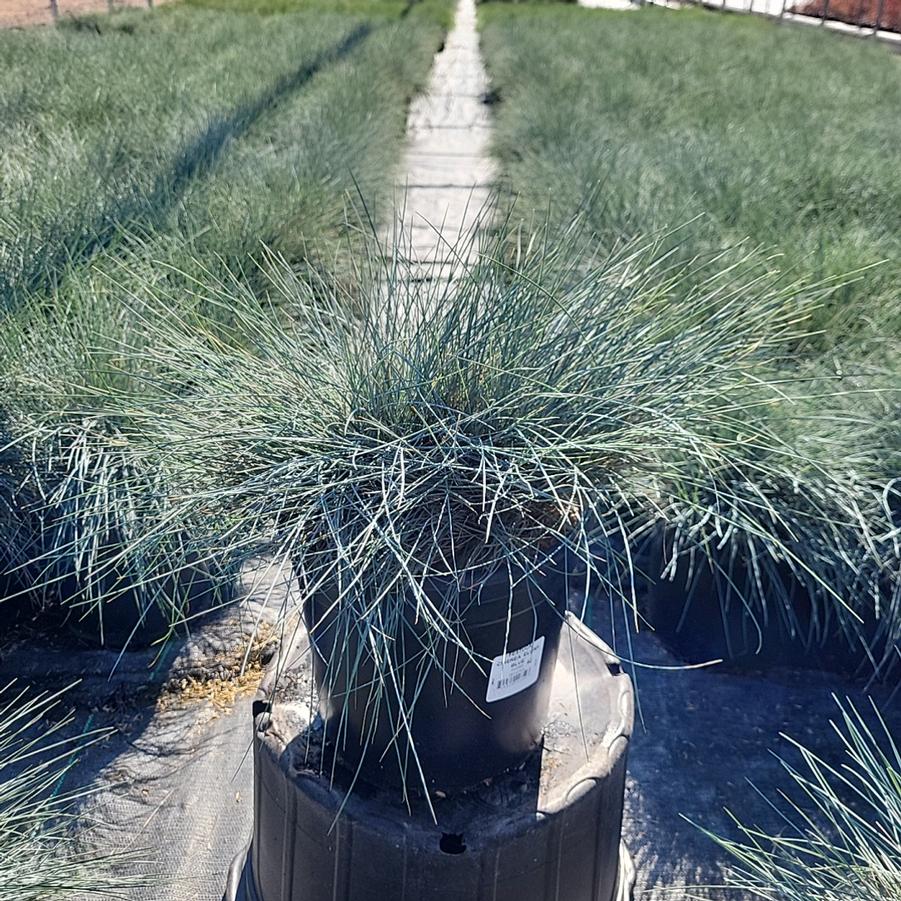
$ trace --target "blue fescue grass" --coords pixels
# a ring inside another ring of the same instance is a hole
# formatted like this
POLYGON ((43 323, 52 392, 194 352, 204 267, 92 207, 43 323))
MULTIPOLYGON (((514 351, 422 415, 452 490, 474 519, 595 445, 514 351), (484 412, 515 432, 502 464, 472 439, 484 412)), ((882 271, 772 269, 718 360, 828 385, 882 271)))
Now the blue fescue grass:
POLYGON ((814 323, 825 330, 816 345, 843 343, 850 333, 895 341, 901 331, 898 285, 901 275, 901 124, 894 112, 901 104, 901 77, 895 57, 883 48, 754 19, 694 10, 672 11, 649 7, 633 12, 588 11, 551 4, 486 4, 479 7, 486 60, 497 96, 495 149, 502 163, 502 180, 523 206, 550 209, 564 221, 582 207, 600 240, 607 244, 697 220, 673 238, 689 256, 746 240, 783 254, 783 265, 814 281, 861 271, 860 277, 847 283, 818 314, 814 323))
POLYGON ((762 901, 886 901, 901 896, 901 752, 889 726, 874 707, 867 717, 848 702, 839 704, 839 716, 830 725, 838 738, 838 747, 843 753, 841 761, 832 765, 799 742, 792 742, 802 758, 800 764, 783 763, 793 783, 791 792, 770 801, 783 818, 779 833, 772 835, 736 820, 743 836, 738 842, 712 836, 735 859, 726 881, 730 888, 762 901))
POLYGON ((71 791, 61 790, 64 778, 85 748, 104 736, 91 732, 73 739, 65 734, 71 720, 61 707, 64 693, 36 693, 12 683, 0 687, 0 901, 47 901, 74 897, 120 897, 122 888, 148 884, 145 880, 114 874, 112 865, 127 858, 121 854, 93 854, 76 838, 72 829, 78 821, 77 807, 90 794, 90 790, 71 791))
MULTIPOLYGON (((588 565, 588 580, 629 608, 634 602, 629 522, 618 521, 606 544, 591 525, 616 519, 624 505, 656 510, 663 484, 685 477, 711 482, 722 467, 742 472, 743 448, 763 445, 768 435, 742 414, 751 385, 767 396, 754 404, 778 403, 779 387, 767 388, 762 368, 800 329, 797 287, 751 258, 702 275, 653 242, 588 260, 575 227, 556 242, 502 231, 483 259, 451 281, 422 279, 375 243, 350 286, 326 277, 315 286, 276 258, 266 264, 270 287, 265 305, 241 278, 208 277, 195 285, 200 301, 187 315, 178 295, 150 286, 134 300, 147 337, 137 355, 140 365, 158 370, 167 365, 173 378, 146 407, 140 429, 157 434, 154 444, 183 479, 184 516, 214 512, 226 526, 216 545, 240 559, 267 553, 292 560, 305 593, 337 589, 331 609, 344 633, 371 650, 377 676, 368 686, 375 705, 391 694, 401 632, 412 615, 422 638, 423 666, 441 666, 438 648, 450 643, 471 654, 451 596, 438 603, 422 587, 431 577, 458 582, 480 567, 512 567, 532 578, 548 545, 562 545, 588 565)), ((779 455, 758 465, 781 471, 779 455)))
POLYGON ((139 409, 157 374, 129 368, 137 350, 128 300, 147 281, 166 284, 190 305, 192 271, 244 272, 250 290, 266 289, 258 264, 264 242, 276 247, 298 270, 318 268, 320 257, 330 261, 348 233, 346 210, 359 190, 371 198, 389 191, 391 170, 402 140, 406 101, 423 82, 446 21, 446 4, 436 0, 409 10, 395 3, 358 4, 328 11, 311 4, 296 4, 283 15, 174 6, 151 14, 128 12, 33 32, 0 33, 4 90, 0 120, 5 160, 0 182, 0 372, 3 424, 15 449, 5 470, 17 522, 26 521, 24 549, 9 565, 41 606, 70 606, 78 617, 98 612, 114 596, 137 593, 143 606, 160 606, 171 626, 183 615, 183 598, 167 596, 169 579, 183 570, 190 555, 181 535, 173 535, 151 555, 122 555, 146 529, 158 529, 167 516, 170 473, 147 450, 125 416, 98 411, 95 400, 115 389, 139 409))

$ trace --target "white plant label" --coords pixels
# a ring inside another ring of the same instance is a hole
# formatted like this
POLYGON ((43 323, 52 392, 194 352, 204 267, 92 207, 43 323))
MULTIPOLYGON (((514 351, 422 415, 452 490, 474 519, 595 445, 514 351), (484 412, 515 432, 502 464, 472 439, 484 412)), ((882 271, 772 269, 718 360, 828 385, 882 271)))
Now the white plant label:
POLYGON ((532 686, 538 679, 545 640, 543 635, 529 645, 494 658, 490 671, 486 702, 491 703, 514 695, 532 686))

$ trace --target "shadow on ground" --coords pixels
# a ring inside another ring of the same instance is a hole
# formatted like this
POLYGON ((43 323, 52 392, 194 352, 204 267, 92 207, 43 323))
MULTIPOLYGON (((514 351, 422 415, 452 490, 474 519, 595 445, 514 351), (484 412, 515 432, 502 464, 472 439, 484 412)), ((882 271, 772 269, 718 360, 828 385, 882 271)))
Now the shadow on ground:
POLYGON ((244 578, 254 586, 246 598, 197 622, 190 637, 171 641, 162 652, 154 649, 122 653, 49 646, 46 638, 26 638, 0 643, 0 685, 12 678, 39 691, 56 691, 77 682, 65 695, 60 709, 73 712, 65 735, 89 734, 92 730, 110 730, 108 735, 76 756, 73 767, 54 791, 78 791, 94 785, 99 791, 85 802, 85 843, 93 847, 135 853, 135 861, 121 867, 121 875, 151 873, 151 886, 125 888, 121 897, 136 901, 217 901, 222 897, 228 865, 249 840, 252 824, 252 699, 264 664, 276 647, 274 619, 289 589, 287 578, 274 567, 244 578), (241 671, 249 647, 248 669, 241 671))
POLYGON ((318 54, 313 60, 284 75, 257 96, 212 118, 207 125, 177 150, 168 165, 157 174, 149 188, 142 188, 128 173, 129 161, 108 150, 101 150, 94 166, 107 173, 108 180, 123 179, 122 190, 93 215, 84 210, 50 223, 31 239, 31 246, 41 249, 24 271, 0 272, 0 303, 12 309, 20 296, 51 288, 72 269, 88 264, 99 253, 110 248, 128 232, 138 233, 163 227, 170 212, 174 209, 193 183, 209 175, 230 145, 248 132, 261 117, 308 84, 318 72, 350 55, 372 32, 374 26, 364 23, 353 28, 342 40, 318 54), (73 228, 72 221, 83 223, 73 228))
MULTIPOLYGON (((787 734, 831 761, 842 753, 828 722, 838 714, 833 696, 852 699, 864 712, 870 705, 862 685, 835 675, 808 670, 774 669, 767 672, 727 672, 717 667, 686 670, 648 629, 633 638, 632 659, 641 666, 626 667, 637 684, 639 711, 629 755, 624 835, 638 871, 636 901, 681 901, 686 885, 720 887, 729 857, 684 818, 727 837, 739 837, 725 807, 737 813, 746 825, 758 824, 773 831, 784 825, 751 784, 772 800, 793 785, 773 751, 796 764, 800 757, 779 734, 787 734)), ((594 610, 588 624, 627 658, 625 631, 618 614, 615 631, 608 611, 594 610)), ((882 706, 889 723, 901 728, 901 714, 897 702, 889 704, 889 691, 877 688, 868 694, 882 706)), ((710 887, 704 894, 718 901, 751 901, 734 892, 710 887)))
MULTIPOLYGON (((248 841, 252 825, 252 691, 257 673, 245 683, 234 680, 234 662, 254 624, 265 620, 290 589, 284 576, 274 572, 258 580, 251 598, 198 627, 190 639, 174 643, 164 658, 152 650, 127 654, 111 676, 116 653, 51 648, 32 640, 0 648, 0 683, 12 676, 46 691, 82 679, 65 699, 74 709, 73 733, 111 727, 111 736, 83 753, 61 788, 74 789, 97 783, 101 790, 90 806, 90 839, 101 847, 139 851, 147 871, 160 881, 151 887, 122 890, 127 901, 220 901, 229 863, 248 841)), ((789 669, 737 674, 715 669, 685 670, 649 631, 633 636, 633 659, 644 665, 636 670, 640 709, 629 757, 624 834, 638 871, 636 901, 684 901, 686 886, 722 884, 724 853, 682 817, 730 837, 737 833, 724 808, 736 810, 746 822, 777 829, 776 814, 748 783, 752 782, 771 799, 792 784, 772 750, 796 760, 780 733, 787 733, 830 760, 840 752, 827 722, 837 714, 832 695, 867 704, 862 687, 833 675, 789 669)), ((614 630, 609 616, 596 609, 588 623, 625 657, 623 625, 614 630)), ((706 894, 717 901, 751 901, 716 888, 706 894)), ((901 727, 898 703, 883 708, 891 727, 901 727)), ((872 692, 875 701, 887 702, 887 690, 872 692)))

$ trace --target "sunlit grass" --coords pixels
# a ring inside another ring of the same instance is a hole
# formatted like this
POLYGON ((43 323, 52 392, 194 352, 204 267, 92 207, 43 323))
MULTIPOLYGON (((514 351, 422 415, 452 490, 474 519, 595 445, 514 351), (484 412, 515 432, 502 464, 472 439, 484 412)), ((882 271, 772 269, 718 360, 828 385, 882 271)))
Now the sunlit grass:
POLYGON ((5 149, 0 181, 0 310, 21 295, 51 287, 69 271, 122 244, 124 233, 174 239, 174 245, 199 244, 197 252, 221 254, 238 267, 266 241, 301 263, 309 246, 343 230, 346 195, 360 188, 370 197, 390 187, 391 169, 403 136, 406 101, 422 83, 442 34, 444 3, 433 2, 417 7, 417 15, 386 14, 379 2, 349 11, 300 8, 290 15, 272 17, 171 6, 153 13, 126 12, 98 20, 99 30, 75 26, 0 33, 0 77, 5 85, 0 104, 0 141, 5 149))
POLYGON ((687 256, 747 240, 783 255, 783 265, 814 281, 870 268, 840 290, 818 314, 814 323, 828 331, 812 344, 832 346, 853 335, 890 343, 901 335, 901 120, 893 113, 901 104, 901 74, 895 56, 884 48, 755 19, 693 10, 674 12, 651 7, 629 12, 591 11, 546 4, 486 4, 480 7, 485 58, 497 96, 495 148, 502 163, 502 181, 525 208, 549 209, 564 222, 581 208, 604 245, 699 219, 672 239, 687 256))
MULTIPOLYGON (((66 610, 73 622, 88 619, 84 632, 96 631, 101 642, 110 643, 104 618, 130 604, 132 619, 158 631, 149 637, 162 639, 186 620, 189 608, 194 557, 184 533, 175 532, 150 555, 126 553, 141 534, 165 520, 170 501, 167 473, 136 436, 126 437, 123 430, 129 417, 95 414, 96 398, 115 389, 133 405, 139 405, 152 374, 122 365, 135 348, 130 337, 134 325, 115 285, 97 275, 68 281, 64 292, 39 296, 19 305, 0 330, 0 378, 7 388, 4 464, 0 470, 0 497, 10 538, 3 556, 12 603, 63 617, 66 610)), ((227 598, 227 583, 219 585, 220 572, 208 571, 207 607, 227 598)))
POLYGON ((562 8, 556 4, 487 4, 480 7, 485 54, 497 97, 495 146, 502 164, 502 185, 514 195, 519 210, 548 209, 552 220, 565 222, 580 208, 599 247, 614 247, 636 235, 669 229, 666 244, 678 258, 703 260, 751 244, 803 285, 831 281, 835 287, 807 320, 808 333, 761 377, 805 385, 800 403, 759 404, 739 414, 768 437, 737 450, 742 463, 663 484, 658 509, 638 513, 656 531, 664 523, 672 555, 652 577, 683 581, 705 558, 718 573, 732 604, 743 604, 753 629, 778 616, 803 645, 823 646, 842 640, 858 648, 862 674, 885 673, 901 640, 901 558, 898 545, 897 492, 899 437, 895 424, 901 390, 894 347, 901 335, 901 130, 890 110, 901 103, 901 70, 883 49, 748 18, 648 8, 623 14, 562 8), (813 622, 805 626, 801 609, 810 602, 813 622))
POLYGON ((362 666, 351 645, 373 663, 377 677, 367 688, 376 707, 392 696, 392 677, 401 666, 398 637, 413 614, 422 642, 422 667, 441 666, 438 647, 450 643, 471 654, 453 590, 438 600, 423 588, 428 579, 465 580, 477 567, 510 567, 532 578, 550 544, 561 543, 588 564, 590 581, 629 608, 632 603, 628 523, 620 521, 606 541, 590 530, 628 504, 654 508, 662 482, 691 470, 703 477, 741 461, 737 448, 766 438, 736 416, 743 390, 761 383, 760 366, 799 329, 797 288, 751 258, 702 276, 651 242, 588 261, 576 228, 556 242, 503 232, 482 262, 454 280, 423 281, 398 262, 382 267, 383 250, 375 245, 349 288, 327 277, 314 286, 277 260, 269 261, 268 306, 239 279, 209 277, 195 286, 203 302, 181 317, 179 296, 156 288, 134 299, 147 336, 138 360, 153 369, 167 364, 185 387, 164 386, 142 424, 184 479, 185 514, 216 510, 229 527, 218 543, 240 559, 266 552, 292 560, 304 593, 334 591, 332 607, 350 655, 335 666, 362 666))
MULTIPOLYGON (((68 610, 72 619, 96 622, 111 603, 134 600, 138 613, 162 612, 159 639, 187 613, 181 575, 195 562, 205 525, 184 522, 147 552, 140 536, 162 529, 169 515, 172 476, 165 462, 145 444, 126 412, 111 414, 96 399, 114 393, 139 411, 166 374, 130 366, 139 349, 128 300, 149 281, 178 292, 188 310, 194 272, 241 272, 250 291, 267 289, 259 267, 265 241, 299 269, 315 270, 348 243, 347 209, 362 192, 370 199, 390 194, 392 169, 402 140, 407 100, 422 83, 442 35, 447 5, 437 0, 406 9, 401 3, 356 3, 329 10, 302 2, 272 18, 237 9, 201 10, 173 4, 152 14, 128 12, 66 23, 55 29, 0 34, 0 69, 5 86, 0 106, 4 161, 0 169, 0 408, 4 430, 0 528, 5 538, 3 568, 12 572, 4 592, 25 586, 32 607, 68 610)), ((216 580, 220 571, 206 558, 204 574, 216 580)))

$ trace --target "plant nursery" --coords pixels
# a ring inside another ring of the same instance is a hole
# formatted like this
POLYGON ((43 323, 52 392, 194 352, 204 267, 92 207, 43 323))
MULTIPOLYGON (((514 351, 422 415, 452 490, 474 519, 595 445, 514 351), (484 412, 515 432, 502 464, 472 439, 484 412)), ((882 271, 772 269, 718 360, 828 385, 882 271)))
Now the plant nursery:
POLYGON ((0 0, 0 901, 901 901, 901 47, 892 3, 806 7, 593 0, 0 0))

